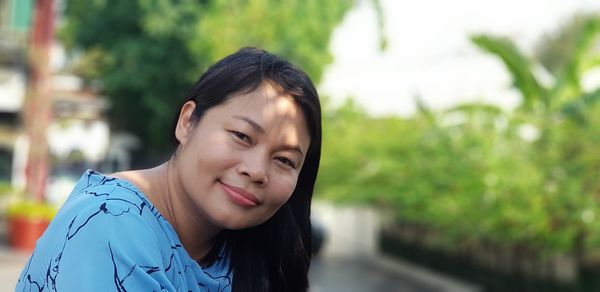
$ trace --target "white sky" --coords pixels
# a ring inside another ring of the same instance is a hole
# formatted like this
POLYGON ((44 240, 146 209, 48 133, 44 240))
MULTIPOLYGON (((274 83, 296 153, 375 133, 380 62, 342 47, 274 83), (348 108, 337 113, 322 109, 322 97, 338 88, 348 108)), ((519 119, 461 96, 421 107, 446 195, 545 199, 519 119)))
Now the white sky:
POLYGON ((385 18, 385 28, 389 44, 388 49, 382 53, 378 49, 378 37, 376 17, 370 0, 361 0, 346 16, 339 27, 335 30, 330 45, 335 60, 326 70, 320 88, 321 95, 331 96, 335 105, 350 96, 371 113, 376 115, 387 114, 409 115, 414 112, 413 97, 420 96, 430 106, 437 109, 450 106, 458 102, 480 100, 496 103, 508 109, 519 103, 519 95, 510 86, 511 79, 500 61, 482 52, 469 42, 469 35, 476 33, 487 33, 508 36, 526 53, 531 53, 534 44, 543 34, 552 32, 577 11, 600 11, 600 0, 455 0, 451 1, 435 0, 404 1, 400 0, 381 0, 385 18))

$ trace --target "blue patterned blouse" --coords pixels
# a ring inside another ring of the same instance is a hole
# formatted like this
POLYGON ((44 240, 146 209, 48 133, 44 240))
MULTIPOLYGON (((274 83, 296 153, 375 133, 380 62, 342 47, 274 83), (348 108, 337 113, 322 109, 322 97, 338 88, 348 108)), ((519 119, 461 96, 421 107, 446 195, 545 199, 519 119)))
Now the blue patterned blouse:
POLYGON ((219 291, 231 291, 232 274, 229 270, 227 257, 219 257, 215 263, 208 267, 201 266, 187 254, 173 228, 136 186, 124 180, 106 176, 88 169, 84 174, 44 234, 38 241, 34 251, 18 280, 16 291, 219 291))

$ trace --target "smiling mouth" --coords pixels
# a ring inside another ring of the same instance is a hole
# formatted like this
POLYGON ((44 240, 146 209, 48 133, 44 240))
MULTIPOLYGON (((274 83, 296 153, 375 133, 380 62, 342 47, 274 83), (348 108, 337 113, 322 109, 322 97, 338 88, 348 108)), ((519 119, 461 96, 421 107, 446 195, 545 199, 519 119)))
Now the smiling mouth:
POLYGON ((235 203, 244 207, 250 207, 258 205, 259 201, 254 195, 242 189, 236 187, 230 186, 220 181, 219 181, 221 186, 228 195, 231 200, 235 203))

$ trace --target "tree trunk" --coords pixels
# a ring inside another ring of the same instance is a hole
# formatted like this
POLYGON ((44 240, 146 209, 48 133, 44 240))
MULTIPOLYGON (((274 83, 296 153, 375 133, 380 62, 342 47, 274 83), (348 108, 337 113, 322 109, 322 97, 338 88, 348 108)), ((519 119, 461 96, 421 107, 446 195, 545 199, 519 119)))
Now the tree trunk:
POLYGON ((36 0, 34 16, 29 47, 30 85, 25 103, 24 116, 24 123, 30 144, 28 157, 25 171, 26 179, 26 188, 28 195, 40 202, 44 199, 45 186, 49 170, 49 150, 46 135, 46 130, 51 118, 51 88, 50 51, 54 34, 54 0, 36 0))

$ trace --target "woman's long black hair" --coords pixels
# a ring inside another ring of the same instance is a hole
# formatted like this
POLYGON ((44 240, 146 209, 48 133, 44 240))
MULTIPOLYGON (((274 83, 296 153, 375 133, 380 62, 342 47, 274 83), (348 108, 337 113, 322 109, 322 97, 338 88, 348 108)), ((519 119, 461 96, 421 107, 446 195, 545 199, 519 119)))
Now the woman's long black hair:
MULTIPOLYGON (((265 82, 278 86, 285 93, 291 96, 302 109, 308 126, 310 137, 310 145, 294 191, 289 200, 267 221, 257 226, 241 230, 223 230, 220 235, 208 258, 214 257, 223 246, 230 257, 230 266, 233 272, 233 291, 308 291, 308 276, 311 254, 311 234, 310 209, 313 191, 319 165, 321 149, 321 110, 317 91, 309 77, 301 70, 280 57, 266 51, 254 48, 243 48, 237 52, 224 58, 209 68, 192 87, 182 104, 192 99, 197 104, 193 116, 199 120, 207 110, 222 103, 235 94, 253 91, 265 82)), ((174 120, 177 121, 180 107, 174 120)), ((173 132, 173 141, 178 144, 173 132)))

